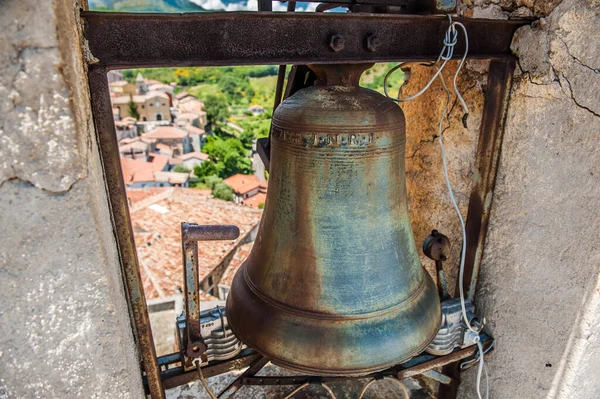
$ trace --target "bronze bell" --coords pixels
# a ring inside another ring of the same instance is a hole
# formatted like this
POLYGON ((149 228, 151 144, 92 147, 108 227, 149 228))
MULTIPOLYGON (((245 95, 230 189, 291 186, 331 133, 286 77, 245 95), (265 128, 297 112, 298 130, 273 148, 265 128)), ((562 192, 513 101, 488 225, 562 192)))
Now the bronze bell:
POLYGON ((323 375, 362 375, 400 363, 423 351, 440 329, 441 311, 435 284, 420 263, 409 219, 405 180, 405 124, 403 112, 395 103, 376 92, 359 86, 359 77, 371 64, 311 66, 318 76, 317 85, 302 90, 281 103, 273 116, 271 142, 270 178, 266 204, 252 253, 234 278, 227 302, 227 315, 234 333, 244 342, 278 365, 302 372, 323 375))

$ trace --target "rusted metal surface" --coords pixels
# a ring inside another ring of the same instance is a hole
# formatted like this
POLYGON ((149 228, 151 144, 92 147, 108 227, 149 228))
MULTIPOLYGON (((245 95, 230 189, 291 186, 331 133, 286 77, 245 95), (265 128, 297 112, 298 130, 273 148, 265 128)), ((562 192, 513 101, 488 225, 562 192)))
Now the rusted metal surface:
POLYGON ((249 377, 253 376, 261 370, 268 362, 267 358, 261 357, 252 363, 246 371, 239 376, 227 387, 220 393, 219 392, 218 398, 226 397, 227 398, 233 396, 243 385, 243 379, 249 377))
POLYGON ((143 363, 143 368, 149 382, 149 391, 153 399, 165 398, 159 374, 159 370, 139 267, 127 201, 119 154, 117 139, 110 100, 106 70, 99 66, 90 66, 88 73, 94 126, 99 147, 103 173, 109 200, 115 238, 119 252, 119 259, 121 264, 126 291, 129 297, 129 303, 133 320, 134 334, 141 352, 143 363))
MULTIPOLYGON (((208 366, 202 367, 202 372, 205 378, 208 378, 235 370, 239 370, 248 367, 263 356, 249 349, 247 349, 231 360, 210 362, 208 366)), ((195 369, 187 370, 182 367, 176 367, 162 372, 161 374, 163 389, 168 389, 189 383, 198 380, 198 375, 195 369)))
POLYGON ((320 84, 300 91, 280 104, 273 117, 271 168, 266 204, 256 241, 248 259, 234 277, 227 303, 227 315, 232 330, 246 344, 262 353, 274 363, 290 369, 322 375, 360 375, 383 369, 420 353, 438 332, 441 320, 440 305, 435 285, 420 263, 409 220, 404 173, 405 127, 403 112, 395 103, 378 93, 358 86, 360 75, 371 64, 314 66, 320 84))
POLYGON ((476 173, 477 178, 469 200, 469 205, 466 223, 467 243, 467 248, 465 260, 464 288, 468 295, 468 299, 473 300, 475 293, 485 242, 492 203, 500 153, 501 149, 513 73, 515 66, 515 60, 511 59, 503 62, 493 60, 490 65, 480 132, 476 156, 476 173))
MULTIPOLYGON (((504 61, 491 61, 485 95, 483 113, 476 156, 476 180, 470 198, 466 224, 467 244, 465 259, 465 268, 463 284, 464 291, 468 293, 468 298, 472 301, 474 297, 484 248, 496 177, 499 158, 501 148, 508 102, 515 62, 512 57, 504 61)), ((458 363, 445 366, 442 372, 454 379, 454 383, 440 387, 438 394, 438 399, 449 399, 456 398, 458 389, 460 372, 458 363)), ((459 294, 458 284, 455 293, 459 294)))
POLYGON ((186 321, 184 340, 185 353, 187 357, 192 359, 202 357, 207 349, 201 333, 199 288, 198 276, 198 241, 230 240, 234 240, 239 237, 240 231, 237 226, 227 225, 199 225, 191 223, 181 223, 182 248, 184 271, 184 286, 186 321))
MULTIPOLYGON (((102 64, 112 69, 141 67, 225 65, 340 63, 396 61, 419 61, 436 59, 442 46, 441 42, 448 25, 448 19, 442 16, 320 13, 271 13, 267 12, 176 14, 135 14, 84 12, 85 34, 91 53, 102 64), (344 37, 344 49, 337 52, 330 49, 330 41, 333 34, 344 37), (382 43, 375 52, 367 50, 367 38, 375 34, 382 43)), ((503 59, 510 55, 510 43, 514 31, 529 21, 486 20, 455 18, 465 25, 469 35, 469 58, 503 59)), ((459 58, 464 50, 462 40, 456 47, 454 55, 459 58)))
POLYGON ((234 225, 201 225, 190 223, 182 223, 182 240, 185 242, 212 241, 227 240, 235 240, 240 236, 240 231, 238 227, 234 225))
MULTIPOLYGON (((436 356, 428 354, 424 354, 416 357, 407 362, 376 373, 373 373, 358 377, 346 376, 326 376, 318 377, 310 375, 278 376, 251 376, 243 378, 243 385, 299 385, 308 382, 329 382, 344 381, 357 378, 362 378, 366 379, 385 376, 391 376, 402 379, 428 373, 429 371, 447 364, 458 362, 476 356, 478 350, 476 346, 458 350, 448 355, 442 356, 436 356)), ((482 344, 485 351, 493 344, 493 340, 488 336, 482 335, 482 344)), ((442 373, 438 378, 446 383, 451 384, 454 380, 442 373)))

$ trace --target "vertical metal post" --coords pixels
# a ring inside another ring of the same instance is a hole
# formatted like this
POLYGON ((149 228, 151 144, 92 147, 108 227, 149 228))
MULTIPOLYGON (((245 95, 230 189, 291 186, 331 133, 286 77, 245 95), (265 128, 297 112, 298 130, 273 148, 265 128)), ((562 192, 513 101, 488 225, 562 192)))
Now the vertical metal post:
POLYGON ((105 68, 99 65, 90 65, 88 72, 88 78, 91 96, 91 103, 95 129, 109 202, 111 209, 112 221, 122 269, 133 318, 134 335, 137 339, 143 362, 144 369, 148 380, 150 394, 153 399, 165 399, 165 394, 160 378, 160 372, 156 355, 145 296, 134 241, 121 166, 109 92, 109 88, 105 68))
POLYGON ((515 66, 515 59, 511 59, 503 61, 492 60, 490 64, 483 112, 476 157, 477 178, 470 197, 466 223, 467 243, 465 262, 464 291, 468 293, 468 298, 471 302, 474 298, 486 237, 502 143, 509 98, 512 82, 512 77, 515 66))
POLYGON ((182 250, 184 271, 184 285, 186 324, 185 349, 187 358, 197 358, 202 356, 207 348, 201 335, 200 312, 200 306, 198 264, 198 241, 230 240, 234 240, 239 237, 240 231, 238 227, 230 225, 199 225, 191 223, 181 223, 182 250))
MULTIPOLYGON (((468 293, 468 298, 472 301, 474 297, 484 247, 492 201, 508 106, 509 96, 512 84, 512 77, 515 66, 515 59, 509 59, 500 61, 492 60, 490 64, 481 125, 476 157, 477 178, 470 197, 466 224, 467 242, 465 258, 465 268, 463 284, 464 291, 468 293)), ((456 398, 459 381, 459 364, 456 362, 443 367, 442 373, 454 379, 450 385, 441 385, 438 394, 438 399, 445 399, 456 398)), ((459 296, 459 286, 456 285, 456 295, 459 296)))

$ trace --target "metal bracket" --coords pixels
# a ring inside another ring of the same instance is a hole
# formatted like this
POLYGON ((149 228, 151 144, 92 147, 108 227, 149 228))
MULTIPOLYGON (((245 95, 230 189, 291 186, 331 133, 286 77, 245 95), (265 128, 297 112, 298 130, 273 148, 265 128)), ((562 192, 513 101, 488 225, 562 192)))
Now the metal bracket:
POLYGON ((184 270, 184 282, 186 325, 184 338, 185 354, 188 358, 202 358, 206 350, 206 345, 201 335, 200 318, 200 304, 198 270, 198 241, 234 240, 239 237, 240 232, 238 226, 228 225, 200 225, 189 223, 181 223, 182 247, 184 270))

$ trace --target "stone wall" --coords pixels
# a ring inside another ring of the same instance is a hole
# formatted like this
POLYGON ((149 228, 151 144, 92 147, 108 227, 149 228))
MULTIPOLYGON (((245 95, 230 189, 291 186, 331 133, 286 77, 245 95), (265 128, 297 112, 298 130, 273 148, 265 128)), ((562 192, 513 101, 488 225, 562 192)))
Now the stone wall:
POLYGON ((0 398, 118 398, 143 397, 139 365, 127 308, 97 149, 93 134, 76 17, 78 6, 71 0, 4 0, 0 6, 0 149, 0 334, 0 398))
MULTIPOLYGON (((519 16, 542 17, 535 25, 520 28, 511 47, 518 59, 511 96, 478 293, 477 303, 497 341, 497 349, 488 361, 492 398, 600 398, 600 384, 595 376, 600 365, 600 334, 597 328, 600 317, 600 245, 596 235, 600 227, 600 4, 596 1, 576 0, 552 1, 475 0, 462 2, 461 13, 471 17, 503 19, 519 16)), ((401 105, 407 116, 407 176, 413 226, 417 243, 421 243, 431 228, 437 228, 449 236, 454 245, 447 266, 452 292, 455 285, 460 253, 460 227, 449 202, 443 179, 439 146, 435 138, 444 95, 440 83, 435 83, 429 93, 412 102, 401 105)), ((474 177, 474 157, 487 77, 486 62, 467 62, 458 83, 471 110, 468 130, 461 126, 462 109, 456 105, 444 126, 451 178, 462 213, 466 216, 468 198, 474 177)), ((429 79, 433 71, 423 67, 413 67, 406 93, 413 93, 429 79)), ((475 368, 464 373, 459 398, 476 398, 475 368)), ((423 263, 432 272, 431 261, 423 258, 423 263)))
MULTIPOLYGON (((600 36, 600 5, 597 1, 565 0, 561 2, 465 2, 462 12, 476 17, 503 18, 518 15, 532 15, 544 17, 532 26, 519 29, 512 46, 518 61, 510 102, 477 301, 497 342, 497 349, 488 361, 492 398, 600 398, 600 385, 596 376, 599 365, 600 341, 597 325, 600 320, 600 246, 596 235, 600 228, 600 36)), ((432 192, 438 199, 442 193, 430 187, 430 182, 440 187, 439 152, 428 140, 439 112, 439 94, 436 99, 426 98, 419 105, 404 106, 408 119, 420 125, 409 136, 409 158, 411 144, 417 142, 418 159, 409 161, 409 178, 413 187, 411 203, 415 211, 434 209, 436 222, 458 243, 456 217, 445 202, 438 211, 427 203, 432 192)), ((462 131, 457 115, 450 117, 456 127, 448 131, 449 153, 457 153, 450 161, 452 178, 461 199, 468 190, 471 170, 472 130, 462 131)), ((476 91, 485 90, 485 72, 471 63, 461 81, 476 91)), ((475 399, 475 369, 465 373, 459 397, 475 399)), ((425 232, 418 215, 412 214, 418 241, 425 232)), ((468 102, 476 107, 482 97, 475 93, 468 102)), ((456 270, 458 253, 454 253, 448 266, 456 270)))

